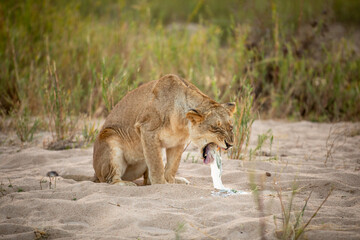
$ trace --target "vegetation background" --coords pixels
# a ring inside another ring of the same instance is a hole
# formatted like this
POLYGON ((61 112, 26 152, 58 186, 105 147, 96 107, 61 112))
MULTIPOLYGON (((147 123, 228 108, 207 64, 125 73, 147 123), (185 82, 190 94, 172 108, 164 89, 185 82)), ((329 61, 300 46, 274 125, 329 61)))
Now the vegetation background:
POLYGON ((360 1, 354 0, 221 0, 152 0, 83 0, 79 1, 57 0, 0 0, 0 107, 2 114, 20 117, 27 115, 53 119, 49 123, 60 139, 64 138, 59 127, 68 117, 83 114, 92 117, 105 116, 114 105, 130 90, 145 82, 156 79, 167 73, 175 73, 191 81, 207 94, 219 101, 242 99, 240 95, 245 92, 253 97, 253 108, 263 118, 288 118, 297 120, 304 119, 315 121, 359 121, 360 115, 360 1))

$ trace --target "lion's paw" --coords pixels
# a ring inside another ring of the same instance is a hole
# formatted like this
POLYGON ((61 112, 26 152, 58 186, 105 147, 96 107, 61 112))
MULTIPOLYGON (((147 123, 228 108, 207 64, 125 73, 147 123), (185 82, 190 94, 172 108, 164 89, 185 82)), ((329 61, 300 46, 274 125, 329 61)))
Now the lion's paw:
POLYGON ((178 184, 184 184, 189 185, 190 184, 190 180, 189 182, 186 178, 180 177, 175 177, 175 183, 178 184))
POLYGON ((128 186, 136 186, 138 185, 134 183, 129 181, 118 180, 114 180, 114 181, 110 183, 113 185, 128 186))

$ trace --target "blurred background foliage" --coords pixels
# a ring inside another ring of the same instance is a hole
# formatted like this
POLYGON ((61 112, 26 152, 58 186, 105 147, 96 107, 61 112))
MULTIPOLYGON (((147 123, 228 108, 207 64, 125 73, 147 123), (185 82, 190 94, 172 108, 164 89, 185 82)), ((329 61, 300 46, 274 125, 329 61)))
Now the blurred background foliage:
POLYGON ((316 121, 360 120, 360 1, 356 0, 207 0, 83 0, 79 1, 61 0, 0 0, 0 109, 5 114, 28 108, 32 115, 45 116, 50 112, 59 111, 66 115, 75 115, 83 113, 95 118, 104 115, 130 90, 145 82, 156 79, 167 73, 175 73, 191 81, 207 94, 220 101, 230 101, 242 91, 245 83, 251 84, 253 91, 255 108, 263 118, 277 118, 306 119, 316 121))

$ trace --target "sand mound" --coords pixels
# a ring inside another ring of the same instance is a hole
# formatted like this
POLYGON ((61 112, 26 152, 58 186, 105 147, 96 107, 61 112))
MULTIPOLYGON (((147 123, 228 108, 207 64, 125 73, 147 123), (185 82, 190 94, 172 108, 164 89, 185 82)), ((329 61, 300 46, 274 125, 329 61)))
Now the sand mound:
MULTIPOLYGON (((185 152, 177 175, 188 179, 192 185, 161 185, 132 187, 103 184, 86 181, 79 182, 69 179, 58 178, 49 190, 49 179, 46 175, 48 171, 56 171, 61 175, 93 175, 92 162, 92 148, 57 151, 44 150, 40 145, 23 148, 15 146, 0 146, 0 178, 1 184, 0 207, 0 239, 32 239, 36 238, 91 239, 176 239, 260 239, 260 219, 265 225, 265 236, 270 239, 276 238, 273 216, 281 217, 281 209, 275 188, 281 186, 284 200, 286 205, 295 179, 300 190, 294 199, 293 210, 297 211, 301 209, 307 196, 312 192, 304 217, 304 222, 308 219, 325 198, 331 187, 335 187, 334 191, 312 222, 306 235, 311 239, 360 239, 360 136, 354 130, 357 124, 321 124, 305 122, 290 123, 275 121, 256 121, 253 127, 251 147, 256 145, 257 135, 272 129, 274 136, 274 141, 271 152, 267 144, 251 161, 230 160, 223 153, 223 183, 226 187, 250 192, 250 182, 254 181, 259 187, 263 210, 259 212, 259 207, 253 194, 222 197, 212 195, 213 189, 209 166, 203 164, 199 154, 191 145, 185 152), (336 138, 332 148, 329 144, 336 138)), ((282 221, 278 218, 277 223, 279 230, 282 221)))

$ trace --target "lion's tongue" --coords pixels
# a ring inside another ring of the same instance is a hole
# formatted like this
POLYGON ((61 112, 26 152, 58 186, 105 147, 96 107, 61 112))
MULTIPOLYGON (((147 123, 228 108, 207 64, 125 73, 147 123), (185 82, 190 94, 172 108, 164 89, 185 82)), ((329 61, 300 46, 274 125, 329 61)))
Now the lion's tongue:
POLYGON ((214 158, 212 154, 212 152, 211 150, 210 152, 211 148, 209 144, 207 147, 206 145, 205 152, 206 156, 204 160, 204 163, 207 164, 208 164, 214 161, 214 158))

